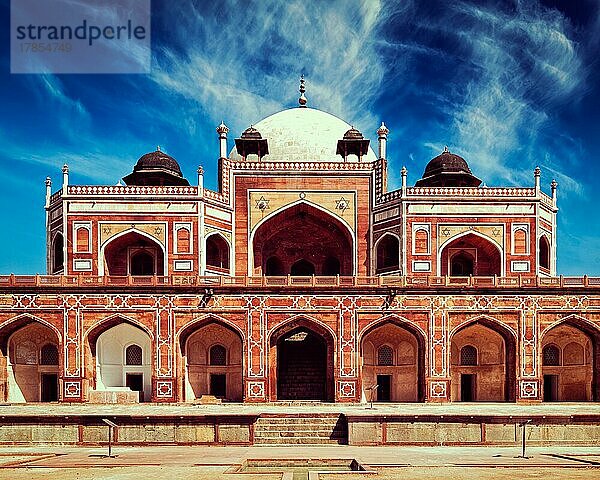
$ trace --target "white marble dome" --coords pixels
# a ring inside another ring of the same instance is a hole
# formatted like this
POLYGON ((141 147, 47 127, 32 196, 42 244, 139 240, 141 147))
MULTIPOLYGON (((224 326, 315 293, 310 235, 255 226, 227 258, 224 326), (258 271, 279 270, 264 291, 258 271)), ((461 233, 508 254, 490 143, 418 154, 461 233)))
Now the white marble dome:
MULTIPOLYGON (((334 115, 316 109, 297 107, 278 112, 253 125, 268 142, 269 154, 264 156, 262 161, 275 162, 330 162, 343 161, 342 157, 336 154, 337 143, 352 126, 334 115)), ((373 150, 370 146, 367 154, 361 161, 368 162, 378 160, 373 150)), ((229 153, 229 158, 235 160, 242 160, 235 147, 229 153)), ((359 161, 355 155, 348 156, 348 161, 353 162, 359 161)), ((256 160, 256 155, 249 155, 247 160, 256 160)))

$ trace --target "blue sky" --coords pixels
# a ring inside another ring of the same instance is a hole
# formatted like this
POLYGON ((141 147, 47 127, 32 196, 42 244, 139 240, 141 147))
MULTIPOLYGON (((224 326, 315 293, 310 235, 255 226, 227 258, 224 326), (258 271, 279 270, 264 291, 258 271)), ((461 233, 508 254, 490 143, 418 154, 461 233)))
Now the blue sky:
POLYGON ((159 145, 178 160, 185 176, 193 182, 198 164, 204 166, 207 188, 216 189, 218 144, 215 128, 223 118, 231 129, 230 140, 251 124, 276 111, 296 105, 299 73, 306 73, 309 105, 332 113, 355 125, 375 144, 377 127, 383 119, 391 131, 388 144, 390 186, 398 187, 401 165, 407 166, 409 185, 419 179, 427 162, 447 145, 466 159, 474 173, 489 186, 532 186, 534 166, 542 168, 542 187, 547 193, 553 177, 559 182, 558 271, 566 275, 600 275, 600 226, 596 202, 600 184, 600 64, 600 7, 596 0, 476 2, 413 1, 283 0, 196 2, 152 1, 152 69, 149 75, 10 75, 9 40, 10 13, 8 0, 0 0, 0 17, 3 40, 0 47, 2 111, 0 118, 0 175, 4 178, 0 207, 5 233, 0 238, 0 273, 28 273, 45 272, 44 178, 51 175, 55 191, 61 184, 60 166, 66 162, 70 167, 72 184, 114 184, 130 171, 139 157, 159 145))

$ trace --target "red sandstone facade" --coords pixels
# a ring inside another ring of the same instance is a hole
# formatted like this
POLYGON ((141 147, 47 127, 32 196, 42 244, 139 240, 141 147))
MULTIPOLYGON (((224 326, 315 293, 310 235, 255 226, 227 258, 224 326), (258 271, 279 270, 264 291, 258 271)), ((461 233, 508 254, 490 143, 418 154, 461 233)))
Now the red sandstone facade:
POLYGON ((141 158, 123 186, 69 186, 67 166, 63 170, 63 187, 53 194, 47 180, 48 276, 0 277, 0 399, 7 401, 122 401, 191 402, 206 394, 232 401, 259 402, 290 400, 357 402, 366 400, 419 402, 486 401, 599 400, 600 278, 556 278, 556 184, 550 197, 541 191, 539 168, 534 172, 533 187, 517 188, 482 187, 463 159, 446 151, 431 161, 416 186, 410 188, 403 168, 401 189, 387 192, 386 127, 380 127, 378 156, 359 132, 331 115, 301 106, 271 116, 245 131, 227 156, 227 127, 220 125, 219 192, 204 189, 202 168, 195 185, 188 185, 174 159, 158 150, 141 158))

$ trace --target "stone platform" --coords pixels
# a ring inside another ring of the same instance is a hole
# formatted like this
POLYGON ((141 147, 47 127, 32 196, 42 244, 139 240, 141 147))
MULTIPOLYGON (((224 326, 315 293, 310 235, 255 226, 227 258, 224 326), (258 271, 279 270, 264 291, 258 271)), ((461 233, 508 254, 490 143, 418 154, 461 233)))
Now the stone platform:
POLYGON ((102 420, 107 419, 115 423, 114 442, 118 445, 185 445, 204 444, 227 445, 293 444, 408 445, 518 445, 522 440, 522 427, 526 423, 526 437, 528 445, 579 446, 600 446, 600 403, 518 405, 514 404, 375 404, 372 409, 367 405, 345 405, 321 403, 307 404, 284 403, 255 405, 239 404, 205 405, 171 404, 102 405, 101 404, 0 404, 0 445, 101 445, 108 441, 108 428, 102 420))

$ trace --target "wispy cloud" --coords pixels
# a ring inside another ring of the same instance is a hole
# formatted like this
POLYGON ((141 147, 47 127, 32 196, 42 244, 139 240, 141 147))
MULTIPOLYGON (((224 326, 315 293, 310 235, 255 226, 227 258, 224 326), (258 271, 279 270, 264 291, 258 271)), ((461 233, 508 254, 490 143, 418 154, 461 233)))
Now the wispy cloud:
POLYGON ((377 54, 377 40, 384 21, 400 8, 410 9, 410 1, 398 8, 379 1, 359 2, 337 1, 308 3, 300 0, 286 2, 266 0, 248 5, 232 1, 219 2, 218 10, 209 8, 200 11, 188 4, 168 19, 169 23, 178 25, 185 34, 157 52, 153 77, 157 84, 167 90, 197 101, 203 105, 214 124, 224 118, 236 132, 274 111, 296 104, 299 73, 306 73, 309 104, 340 116, 364 129, 375 129, 378 119, 371 109, 372 102, 380 93, 378 89, 386 72, 385 59, 377 54), (226 11, 226 26, 221 22, 226 11), (192 43, 190 38, 203 39, 192 43))
MULTIPOLYGON (((474 160, 479 174, 487 178, 504 180, 515 184, 522 183, 529 178, 532 166, 543 160, 547 168, 566 179, 566 175, 561 172, 561 160, 543 146, 543 135, 552 109, 561 102, 565 102, 582 87, 583 66, 574 41, 569 37, 570 25, 557 11, 545 9, 532 2, 517 2, 514 11, 505 12, 463 3, 455 4, 454 13, 460 20, 458 39, 474 72, 461 98, 455 99, 453 119, 454 140, 466 157, 474 160)), ((565 185, 568 190, 579 193, 583 189, 574 179, 565 185)))

